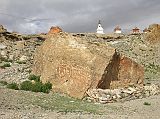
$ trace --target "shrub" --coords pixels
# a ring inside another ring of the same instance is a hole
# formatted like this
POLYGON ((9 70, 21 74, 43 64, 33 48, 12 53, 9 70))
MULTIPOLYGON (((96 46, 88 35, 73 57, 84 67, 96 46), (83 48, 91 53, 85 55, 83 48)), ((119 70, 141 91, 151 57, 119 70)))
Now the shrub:
POLYGON ((17 83, 10 83, 12 84, 8 84, 7 87, 7 88, 12 89, 19 90, 18 85, 17 83))
POLYGON ((4 69, 7 67, 10 67, 11 66, 10 63, 6 63, 1 66, 0 67, 4 69))
POLYGON ((49 82, 48 82, 44 84, 50 91, 52 88, 52 84, 49 82))
POLYGON ((43 83, 41 82, 34 82, 36 83, 32 84, 32 88, 31 91, 36 92, 42 92, 43 83))
POLYGON ((29 91, 38 92, 49 93, 49 92, 52 88, 52 84, 49 82, 48 82, 44 84, 40 81, 38 80, 39 81, 35 81, 35 74, 32 78, 32 75, 30 80, 33 79, 34 79, 35 83, 33 83, 30 81, 25 81, 20 84, 20 89, 22 90, 29 91))
POLYGON ((41 91, 41 92, 45 93, 49 93, 49 90, 47 86, 45 85, 43 85, 41 91))
POLYGON ((5 85, 9 84, 5 81, 0 81, 1 84, 5 85))
POLYGON ((148 105, 147 106, 151 105, 151 103, 145 102, 144 101, 144 105, 148 105))
POLYGON ((10 67, 11 66, 10 63, 6 63, 5 62, 4 67, 10 67))
POLYGON ((30 91, 32 90, 33 85, 31 81, 25 81, 20 84, 20 88, 21 90, 30 91))
POLYGON ((31 74, 28 79, 30 80, 34 80, 36 82, 40 82, 40 76, 37 76, 33 74, 31 74))
POLYGON ((48 83, 43 84, 42 88, 42 92, 45 93, 49 93, 49 92, 52 88, 52 84, 50 82, 46 82, 48 83))
POLYGON ((24 61, 18 61, 15 63, 22 64, 26 64, 26 62, 24 61))
POLYGON ((6 63, 2 65, 5 67, 10 67, 11 66, 10 63, 6 63))

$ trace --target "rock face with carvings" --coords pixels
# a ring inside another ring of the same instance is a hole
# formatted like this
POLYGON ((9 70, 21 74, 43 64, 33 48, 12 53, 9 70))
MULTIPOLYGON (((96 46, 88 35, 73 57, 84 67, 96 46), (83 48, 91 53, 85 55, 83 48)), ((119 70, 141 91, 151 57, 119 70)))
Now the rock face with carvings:
POLYGON ((58 26, 54 27, 53 26, 49 29, 51 30, 47 33, 50 34, 48 35, 58 33, 62 32, 62 29, 59 27, 58 26))
POLYGON ((33 69, 33 73, 37 75, 41 75, 42 82, 50 81, 53 85, 53 91, 65 93, 73 97, 79 98, 79 99, 83 98, 86 94, 87 90, 97 88, 116 88, 124 86, 127 86, 131 84, 139 84, 139 85, 143 83, 143 68, 139 65, 133 61, 117 53, 114 48, 102 43, 92 42, 88 42, 80 37, 72 36, 71 34, 63 33, 56 33, 58 34, 49 35, 45 41, 37 50, 34 59, 33 69))

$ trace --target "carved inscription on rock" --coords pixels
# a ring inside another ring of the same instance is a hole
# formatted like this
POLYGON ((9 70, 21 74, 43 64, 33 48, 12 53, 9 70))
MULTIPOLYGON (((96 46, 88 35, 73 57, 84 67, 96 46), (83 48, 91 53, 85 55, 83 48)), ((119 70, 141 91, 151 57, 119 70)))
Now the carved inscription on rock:
POLYGON ((91 78, 90 71, 89 73, 89 68, 85 67, 87 68, 85 68, 81 66, 77 66, 79 65, 74 66, 71 64, 69 64, 62 62, 57 69, 58 78, 69 78, 73 79, 86 80, 91 78))

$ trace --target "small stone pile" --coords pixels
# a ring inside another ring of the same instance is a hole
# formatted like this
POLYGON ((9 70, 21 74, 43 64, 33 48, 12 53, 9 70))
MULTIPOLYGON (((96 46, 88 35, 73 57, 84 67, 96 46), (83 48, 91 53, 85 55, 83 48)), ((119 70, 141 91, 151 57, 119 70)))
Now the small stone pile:
POLYGON ((87 91, 87 96, 88 94, 87 100, 91 102, 97 102, 102 104, 109 103, 118 102, 122 102, 136 99, 140 99, 145 98, 150 96, 159 94, 160 92, 160 87, 158 85, 152 84, 152 85, 141 87, 132 87, 117 89, 112 89, 114 90, 108 89, 92 89, 87 91))

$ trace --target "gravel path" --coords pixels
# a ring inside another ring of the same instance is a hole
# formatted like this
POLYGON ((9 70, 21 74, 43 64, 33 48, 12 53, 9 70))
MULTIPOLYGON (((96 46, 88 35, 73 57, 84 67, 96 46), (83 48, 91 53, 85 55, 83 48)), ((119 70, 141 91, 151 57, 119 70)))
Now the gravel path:
MULTIPOLYGON (((50 110, 47 110, 37 105, 33 105, 29 102, 34 99, 32 99, 33 94, 34 95, 39 96, 44 95, 40 93, 35 93, 23 91, 19 91, 11 90, 4 88, 0 88, 0 119, 159 119, 160 117, 160 103, 159 98, 160 100, 160 95, 152 96, 148 98, 140 99, 129 101, 122 103, 112 103, 104 105, 100 105, 104 108, 104 113, 101 115, 90 114, 84 113, 72 113, 58 112, 50 110), (150 104, 151 105, 144 105, 144 102, 146 102, 150 104), (108 106, 114 108, 107 108, 108 106)), ((99 105, 101 104, 96 104, 99 105)))

